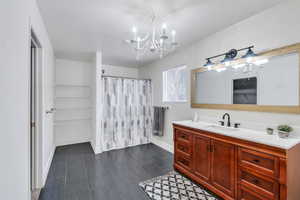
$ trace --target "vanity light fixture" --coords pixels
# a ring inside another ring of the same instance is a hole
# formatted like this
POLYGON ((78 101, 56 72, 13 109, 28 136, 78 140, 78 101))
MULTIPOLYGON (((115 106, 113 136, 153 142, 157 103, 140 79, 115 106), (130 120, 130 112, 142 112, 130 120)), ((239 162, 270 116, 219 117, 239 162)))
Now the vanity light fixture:
MULTIPOLYGON (((251 62, 252 58, 256 56, 258 56, 253 52, 252 48, 254 48, 254 46, 250 46, 248 47, 247 47, 239 49, 232 49, 229 51, 225 53, 207 58, 206 57, 207 63, 203 66, 205 67, 209 70, 211 70, 213 65, 215 65, 211 60, 215 58, 222 57, 220 56, 225 56, 223 60, 220 63, 224 64, 227 68, 228 67, 231 65, 231 61, 233 61, 236 57, 238 54, 238 52, 242 51, 247 50, 246 54, 240 58, 246 58, 247 63, 248 62, 251 62)), ((242 67, 244 66, 238 65, 237 66, 233 66, 233 68, 237 68, 242 67)), ((220 71, 219 70, 224 68, 219 68, 219 69, 215 71, 220 71)), ((225 70, 221 70, 222 71, 224 71, 225 70)))
POLYGON ((208 68, 207 69, 210 71, 211 69, 214 64, 215 63, 212 63, 210 59, 207 59, 207 63, 203 66, 208 68))
POLYGON ((241 57, 244 58, 254 57, 258 55, 254 53, 252 49, 254 46, 250 46, 252 47, 248 47, 248 49, 247 53, 243 56, 241 57))

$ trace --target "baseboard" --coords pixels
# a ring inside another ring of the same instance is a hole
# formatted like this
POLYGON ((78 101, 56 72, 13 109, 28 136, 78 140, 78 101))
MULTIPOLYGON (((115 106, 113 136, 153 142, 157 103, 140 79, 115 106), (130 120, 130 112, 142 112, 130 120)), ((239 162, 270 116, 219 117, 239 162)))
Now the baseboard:
POLYGON ((54 155, 56 147, 54 145, 52 149, 52 150, 48 159, 46 166, 44 166, 44 170, 45 169, 47 170, 43 171, 43 185, 44 187, 47 179, 47 178, 51 165, 54 155))
POLYGON ((166 150, 167 151, 171 152, 172 153, 174 152, 174 148, 173 145, 167 143, 154 137, 151 138, 151 143, 152 143, 166 150))
POLYGON ((62 146, 75 144, 86 143, 90 142, 92 140, 89 138, 85 138, 76 140, 71 140, 65 141, 67 140, 63 141, 56 141, 56 147, 62 146))

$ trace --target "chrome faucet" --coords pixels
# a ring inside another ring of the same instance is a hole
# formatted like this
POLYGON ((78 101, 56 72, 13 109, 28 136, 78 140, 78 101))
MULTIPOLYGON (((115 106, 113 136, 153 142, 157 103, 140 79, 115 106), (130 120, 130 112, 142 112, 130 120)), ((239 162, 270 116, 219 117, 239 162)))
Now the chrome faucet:
POLYGON ((227 116, 227 127, 230 127, 231 125, 230 119, 230 115, 227 113, 225 113, 222 118, 224 121, 226 116, 227 116))

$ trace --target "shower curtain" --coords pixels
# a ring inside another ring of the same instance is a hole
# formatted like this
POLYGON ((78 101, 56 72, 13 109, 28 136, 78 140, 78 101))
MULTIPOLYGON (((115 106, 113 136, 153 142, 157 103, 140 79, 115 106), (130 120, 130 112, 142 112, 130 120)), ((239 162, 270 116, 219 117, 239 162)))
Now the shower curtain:
POLYGON ((110 150, 123 148, 136 145, 148 143, 150 142, 150 136, 152 132, 152 87, 151 80, 140 80, 109 77, 102 77, 102 104, 101 139, 101 143, 100 141, 102 151, 106 151, 110 150))

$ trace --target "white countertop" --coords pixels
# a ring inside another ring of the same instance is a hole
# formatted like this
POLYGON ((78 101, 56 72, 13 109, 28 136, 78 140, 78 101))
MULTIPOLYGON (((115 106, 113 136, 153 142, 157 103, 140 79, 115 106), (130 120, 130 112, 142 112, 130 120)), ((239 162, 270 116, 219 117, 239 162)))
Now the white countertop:
POLYGON ((207 131, 222 135, 240 139, 254 142, 284 149, 289 149, 300 143, 300 135, 291 133, 289 137, 287 138, 279 138, 277 133, 278 132, 274 130, 274 134, 273 135, 269 135, 265 132, 261 131, 257 131, 248 129, 239 128, 236 130, 226 130, 226 128, 220 128, 209 127, 214 124, 203 122, 194 122, 190 120, 185 120, 187 121, 174 121, 173 124, 175 124, 193 128, 207 131))

